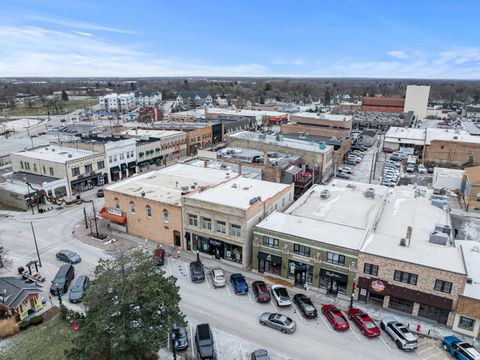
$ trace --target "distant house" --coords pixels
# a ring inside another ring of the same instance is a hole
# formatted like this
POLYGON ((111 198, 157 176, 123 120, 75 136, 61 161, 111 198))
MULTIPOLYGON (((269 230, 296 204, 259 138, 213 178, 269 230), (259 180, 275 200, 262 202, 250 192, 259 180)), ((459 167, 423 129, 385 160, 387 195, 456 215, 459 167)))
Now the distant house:
POLYGON ((21 320, 33 313, 43 308, 41 300, 39 296, 43 289, 35 283, 29 280, 25 280, 21 277, 0 277, 0 310, 6 312, 10 311, 21 320))

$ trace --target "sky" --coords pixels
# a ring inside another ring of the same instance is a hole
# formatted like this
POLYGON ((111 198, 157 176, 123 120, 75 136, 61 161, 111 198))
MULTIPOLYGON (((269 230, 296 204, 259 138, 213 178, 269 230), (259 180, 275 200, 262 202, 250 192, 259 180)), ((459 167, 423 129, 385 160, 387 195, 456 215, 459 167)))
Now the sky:
POLYGON ((217 76, 244 77, 242 76, 419 78, 432 79, 480 79, 480 41, 478 23, 480 0, 385 0, 339 1, 317 0, 237 0, 172 1, 160 0, 113 1, 107 0, 1 0, 0 13, 0 76, 78 77, 217 76))

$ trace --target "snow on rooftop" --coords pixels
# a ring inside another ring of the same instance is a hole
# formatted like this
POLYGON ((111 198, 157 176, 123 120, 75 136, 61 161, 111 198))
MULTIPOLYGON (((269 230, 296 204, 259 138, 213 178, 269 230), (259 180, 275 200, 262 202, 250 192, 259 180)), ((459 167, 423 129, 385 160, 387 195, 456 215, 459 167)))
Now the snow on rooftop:
POLYGON ((480 137, 471 135, 465 130, 444 129, 432 128, 427 129, 426 144, 428 145, 434 140, 454 141, 459 142, 480 143, 480 137))
POLYGON ((438 140, 474 143, 480 143, 480 137, 478 136, 470 135, 467 131, 463 130, 432 128, 412 128, 390 127, 385 136, 385 142, 410 143, 420 145, 430 145, 431 141, 438 140))
POLYGON ((94 152, 85 150, 81 150, 72 148, 62 147, 51 145, 39 147, 25 151, 15 153, 13 154, 40 160, 44 160, 59 163, 65 163, 69 161, 75 160, 98 154, 94 152))
POLYGON ((291 115, 297 117, 311 118, 320 120, 341 121, 351 121, 354 117, 350 115, 342 115, 325 113, 305 112, 297 112, 299 113, 295 113, 291 115))
POLYGON ((239 175, 235 172, 230 170, 207 168, 183 164, 176 164, 159 170, 133 177, 106 187, 106 191, 112 191, 128 195, 141 197, 143 192, 146 199, 177 205, 181 204, 182 187, 188 191, 194 191, 200 187, 206 187, 218 184, 233 178, 239 175))
POLYGON ((257 110, 253 110, 239 109, 235 110, 222 108, 209 108, 205 111, 210 114, 229 115, 254 116, 257 117, 267 116, 274 117, 286 116, 289 115, 285 112, 271 111, 257 110))
POLYGON ((420 145, 424 144, 425 139, 426 135, 426 129, 418 128, 391 127, 390 127, 388 131, 386 132, 385 137, 385 142, 398 142, 400 143, 412 141, 412 142, 420 145))
POLYGON ((166 138, 173 136, 184 135, 184 132, 180 131, 172 130, 140 129, 137 129, 133 130, 128 130, 120 132, 120 134, 127 135, 135 137, 148 137, 157 138, 161 139, 166 138))
POLYGON ((480 241, 455 240, 455 246, 461 249, 465 263, 465 266, 468 278, 472 279, 472 282, 466 284, 463 294, 465 296, 476 299, 480 299, 480 241))
POLYGON ((190 199, 194 199, 235 208, 243 209, 247 209, 253 205, 249 202, 255 197, 259 197, 262 202, 274 196, 280 192, 288 188, 291 185, 270 182, 266 181, 239 177, 218 185, 202 192, 190 196, 190 199))

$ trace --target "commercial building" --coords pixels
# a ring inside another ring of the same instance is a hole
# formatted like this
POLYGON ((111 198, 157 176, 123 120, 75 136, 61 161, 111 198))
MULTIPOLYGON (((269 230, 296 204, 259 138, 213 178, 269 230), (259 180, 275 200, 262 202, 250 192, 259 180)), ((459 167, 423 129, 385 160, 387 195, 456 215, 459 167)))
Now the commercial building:
POLYGON ((254 234, 252 265, 254 270, 269 276, 278 277, 288 280, 294 285, 302 287, 306 285, 317 288, 325 294, 347 298, 351 297, 352 287, 356 274, 358 258, 358 251, 377 218, 379 212, 383 206, 387 191, 385 187, 359 183, 353 184, 335 179, 330 185, 316 185, 308 190, 305 194, 283 213, 276 211, 255 227, 254 234))
POLYGON ((427 110, 428 102, 429 98, 430 86, 408 85, 406 91, 404 110, 402 111, 406 112, 413 111, 416 119, 421 121, 427 117, 427 110))
POLYGON ((222 118, 231 117, 255 117, 258 126, 265 125, 269 125, 288 121, 288 115, 286 112, 253 110, 237 109, 233 110, 221 108, 208 108, 204 110, 205 114, 205 119, 212 120, 217 120, 222 118))
POLYGON ((406 113, 402 112, 398 113, 394 112, 365 111, 364 111, 356 111, 354 115, 352 128, 357 129, 362 129, 367 128, 372 129, 376 129, 384 131, 388 130, 391 126, 404 127, 402 126, 409 127, 413 123, 414 117, 414 112, 408 112, 406 113))
POLYGON ((182 195, 192 194, 236 177, 238 174, 230 170, 217 169, 180 164, 176 164, 159 170, 147 173, 107 186, 104 191, 105 197, 105 204, 101 211, 102 217, 110 220, 112 225, 125 232, 160 243, 172 244, 181 247, 185 247, 182 229, 182 222, 181 199, 182 195))
POLYGON ((355 295, 360 302, 373 303, 387 308, 428 319, 452 326, 459 295, 463 293, 467 278, 460 249, 454 247, 449 210, 436 206, 435 197, 430 189, 407 186, 401 186, 390 190, 384 201, 382 210, 376 218, 375 224, 366 236, 359 253, 355 295))
POLYGON ((464 174, 464 170, 452 169, 449 168, 435 167, 433 172, 432 183, 432 187, 435 189, 441 189, 443 188, 449 190, 455 191, 459 191, 461 187, 464 174))
POLYGON ((480 105, 467 105, 464 112, 464 116, 468 118, 479 118, 480 116, 480 105))
POLYGON ((316 183, 320 182, 330 176, 333 171, 333 147, 322 143, 320 144, 304 140, 285 137, 280 134, 274 135, 243 131, 231 134, 226 137, 226 144, 231 147, 236 147, 254 149, 264 152, 276 152, 298 156, 302 159, 302 163, 306 165, 308 170, 312 171, 316 183))
POLYGON ((135 108, 136 104, 135 93, 130 93, 120 94, 112 93, 98 98, 100 107, 103 110, 107 111, 122 112, 126 112, 131 110, 135 108))
POLYGON ((405 99, 398 97, 364 97, 362 101, 362 105, 361 110, 366 111, 390 112, 400 113, 404 111, 405 103, 405 99))
POLYGON ((461 186, 460 191, 462 201, 467 211, 480 209, 480 166, 471 167, 465 168, 461 186))
POLYGON ((183 223, 187 249, 201 252, 216 258, 240 264, 245 268, 249 268, 251 263, 253 227, 274 210, 284 211, 293 201, 293 184, 289 185, 239 177, 206 190, 182 198, 183 223))
POLYGON ((68 186, 68 193, 73 194, 91 189, 95 186, 103 185, 108 178, 107 169, 104 153, 97 153, 89 151, 51 145, 39 147, 24 151, 10 154, 13 172, 18 172, 46 176, 58 179, 66 179, 68 186))
POLYGON ((353 116, 347 115, 337 115, 321 113, 305 112, 301 112, 299 113, 291 114, 289 122, 281 125, 281 133, 303 133, 311 135, 334 137, 341 139, 350 137, 351 133, 353 116))
POLYGON ((480 247, 478 241, 461 241, 455 240, 455 246, 461 249, 468 278, 463 292, 459 297, 452 329, 455 331, 476 339, 480 338, 480 247))

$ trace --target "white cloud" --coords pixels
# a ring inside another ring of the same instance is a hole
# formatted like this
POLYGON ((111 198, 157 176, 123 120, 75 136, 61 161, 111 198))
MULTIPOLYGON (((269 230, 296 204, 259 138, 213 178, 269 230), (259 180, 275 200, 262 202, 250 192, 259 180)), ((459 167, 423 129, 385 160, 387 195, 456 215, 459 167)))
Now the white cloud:
POLYGON ((304 59, 299 58, 297 59, 290 60, 280 59, 276 59, 272 61, 272 64, 275 65, 290 65, 297 66, 304 65, 305 63, 304 59))
POLYGON ((92 37, 93 35, 92 33, 79 31, 73 31, 73 33, 84 36, 88 37, 92 37))
POLYGON ((400 50, 394 50, 396 51, 391 51, 387 52, 387 54, 395 58, 400 59, 407 59, 409 57, 404 51, 400 50))

